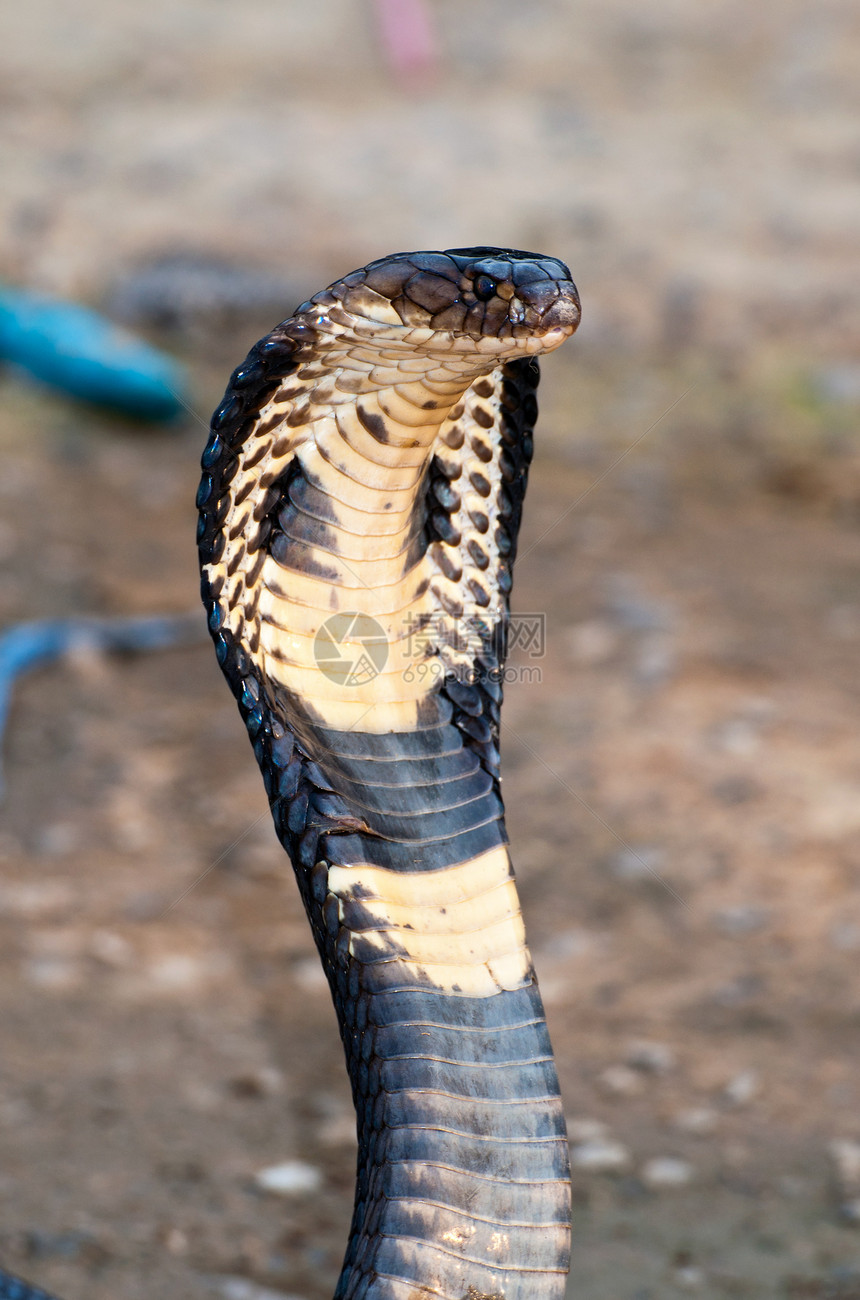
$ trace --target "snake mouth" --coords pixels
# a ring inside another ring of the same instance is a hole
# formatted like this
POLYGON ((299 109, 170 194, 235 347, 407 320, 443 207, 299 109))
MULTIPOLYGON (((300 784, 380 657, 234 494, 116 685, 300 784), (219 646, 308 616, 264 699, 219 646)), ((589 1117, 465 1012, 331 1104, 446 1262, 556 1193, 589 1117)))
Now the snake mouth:
POLYGON ((554 350, 566 341, 576 329, 577 325, 573 325, 560 325, 552 326, 544 332, 540 332, 535 336, 539 339, 541 353, 554 350))
MULTIPOLYGON (((575 287, 570 281, 569 292, 560 292, 547 308, 540 312, 539 319, 531 325, 531 332, 545 345, 551 345, 551 339, 557 337, 560 343, 574 333, 580 323, 581 311, 578 295, 575 287)), ((526 324, 530 314, 527 311, 526 324)))

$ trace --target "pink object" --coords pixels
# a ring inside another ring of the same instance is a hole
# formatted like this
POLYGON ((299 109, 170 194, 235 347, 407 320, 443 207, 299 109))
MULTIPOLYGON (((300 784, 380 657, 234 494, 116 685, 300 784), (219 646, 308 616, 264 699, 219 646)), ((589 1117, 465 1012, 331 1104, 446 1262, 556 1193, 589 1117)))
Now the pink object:
POLYGON ((431 19, 425 0, 374 0, 379 33, 387 62, 400 80, 410 85, 431 80, 437 69, 437 47, 431 19))

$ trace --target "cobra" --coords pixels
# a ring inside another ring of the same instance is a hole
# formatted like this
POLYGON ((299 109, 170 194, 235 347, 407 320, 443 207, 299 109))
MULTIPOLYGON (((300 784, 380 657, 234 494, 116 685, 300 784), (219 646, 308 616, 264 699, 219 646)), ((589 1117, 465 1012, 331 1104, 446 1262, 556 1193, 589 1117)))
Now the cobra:
POLYGON ((551 1047, 525 936, 508 849, 500 784, 498 736, 512 572, 537 410, 538 356, 561 345, 579 325, 580 301, 566 265, 543 255, 487 247, 397 254, 373 262, 318 293, 256 345, 235 372, 212 421, 198 497, 202 591, 218 660, 239 704, 264 779, 278 836, 289 855, 332 993, 357 1112, 358 1158, 355 1208, 336 1300, 559 1300, 569 1265, 570 1205, 567 1141, 551 1047))

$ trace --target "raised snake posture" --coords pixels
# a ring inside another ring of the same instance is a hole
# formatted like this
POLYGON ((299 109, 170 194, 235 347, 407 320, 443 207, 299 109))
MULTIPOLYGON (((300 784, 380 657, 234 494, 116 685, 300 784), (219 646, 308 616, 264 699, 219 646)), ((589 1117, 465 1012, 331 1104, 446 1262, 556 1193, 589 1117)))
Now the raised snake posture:
MULTIPOLYGON (((567 268, 556 259, 506 249, 472 248, 395 255, 373 262, 313 297, 251 350, 214 415, 198 498, 202 592, 219 661, 239 703, 265 782, 278 835, 291 858, 334 999, 356 1107, 359 1146, 355 1210, 336 1300, 559 1300, 569 1262, 570 1211, 567 1143, 556 1074, 507 849, 497 743, 511 576, 537 409, 538 355, 559 346, 579 324, 579 300, 567 268)), ((0 1276, 0 1300, 34 1300, 29 1289, 0 1276)))

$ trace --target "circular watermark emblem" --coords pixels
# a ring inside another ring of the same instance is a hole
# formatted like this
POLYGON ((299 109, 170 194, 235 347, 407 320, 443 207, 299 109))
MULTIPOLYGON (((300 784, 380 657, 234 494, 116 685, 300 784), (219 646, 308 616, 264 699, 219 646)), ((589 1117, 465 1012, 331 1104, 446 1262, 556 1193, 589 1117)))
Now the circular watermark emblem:
POLYGON ((331 615, 320 627, 314 639, 314 659, 321 672, 332 681, 342 686, 359 686, 375 678, 384 669, 389 653, 388 639, 381 624, 371 616, 354 610, 331 615))

